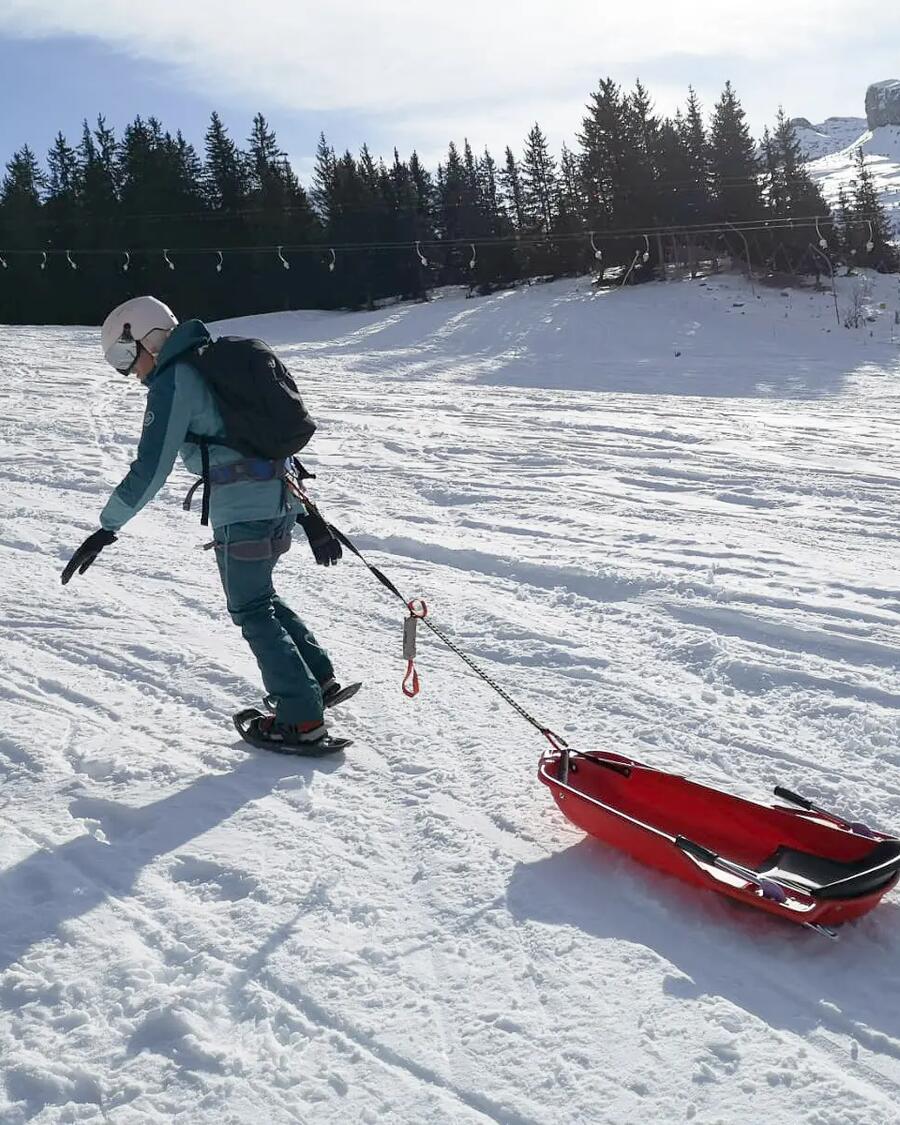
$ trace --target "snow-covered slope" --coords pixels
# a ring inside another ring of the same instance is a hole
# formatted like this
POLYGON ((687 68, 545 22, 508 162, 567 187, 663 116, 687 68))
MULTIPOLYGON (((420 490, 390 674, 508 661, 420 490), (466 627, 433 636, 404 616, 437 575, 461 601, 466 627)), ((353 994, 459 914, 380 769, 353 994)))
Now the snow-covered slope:
POLYGON ((796 118, 791 121, 801 145, 805 160, 815 160, 842 150, 854 143, 868 129, 865 117, 830 117, 820 124, 812 124, 805 118, 796 118))
POLYGON ((900 236, 900 125, 886 125, 865 132, 856 141, 840 151, 813 161, 807 166, 814 179, 819 183, 829 204, 835 205, 841 185, 851 194, 850 182, 855 178, 855 163, 859 147, 863 149, 877 189, 881 194, 882 201, 900 236))
MULTIPOLYGON (((141 424, 142 392, 102 367, 95 329, 0 329, 0 1027, 0 1120, 6 1125, 307 1122, 472 1123, 706 1122, 841 1125, 900 1123, 900 901, 896 894, 834 944, 679 886, 588 840, 562 819, 534 774, 542 740, 431 636, 421 642, 422 696, 403 699, 398 606, 356 562, 316 569, 302 542, 280 565, 280 586, 329 646, 343 677, 364 676, 367 689, 332 722, 356 741, 344 760, 304 764, 253 751, 234 737, 228 715, 259 692, 254 664, 224 612, 203 529, 180 509, 182 473, 81 579, 62 589, 58 572, 127 466, 141 424)), ((309 456, 321 505, 408 593, 425 596, 435 620, 527 707, 577 745, 616 749, 760 799, 779 781, 879 826, 900 829, 900 610, 897 437, 900 397, 896 279, 841 280, 842 313, 856 285, 870 320, 857 332, 836 326, 830 293, 759 291, 727 278, 597 293, 584 281, 359 314, 286 313, 227 325, 274 341, 296 375, 322 428, 309 456)))

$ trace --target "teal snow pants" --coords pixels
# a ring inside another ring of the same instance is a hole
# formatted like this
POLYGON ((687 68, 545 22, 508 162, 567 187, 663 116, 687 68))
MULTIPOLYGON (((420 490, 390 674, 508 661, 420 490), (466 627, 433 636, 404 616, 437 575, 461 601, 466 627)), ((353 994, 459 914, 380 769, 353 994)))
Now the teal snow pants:
POLYGON ((257 661, 266 691, 277 698, 277 722, 287 724, 321 721, 323 714, 321 685, 334 676, 332 664, 327 654, 297 615, 276 594, 273 583, 273 571, 278 559, 290 547, 295 515, 280 518, 229 524, 215 529, 215 552, 228 610, 233 622, 239 626, 257 661))

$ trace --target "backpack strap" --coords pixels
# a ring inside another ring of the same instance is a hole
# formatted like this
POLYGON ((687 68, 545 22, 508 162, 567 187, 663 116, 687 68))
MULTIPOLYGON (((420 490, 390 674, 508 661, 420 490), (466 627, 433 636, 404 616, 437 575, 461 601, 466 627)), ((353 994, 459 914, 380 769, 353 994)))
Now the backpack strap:
POLYGON ((186 436, 186 439, 198 445, 201 453, 201 479, 194 483, 188 491, 183 502, 183 510, 190 511, 194 494, 198 488, 202 486, 201 513, 201 525, 206 527, 209 523, 210 489, 209 443, 225 444, 190 431, 186 436))

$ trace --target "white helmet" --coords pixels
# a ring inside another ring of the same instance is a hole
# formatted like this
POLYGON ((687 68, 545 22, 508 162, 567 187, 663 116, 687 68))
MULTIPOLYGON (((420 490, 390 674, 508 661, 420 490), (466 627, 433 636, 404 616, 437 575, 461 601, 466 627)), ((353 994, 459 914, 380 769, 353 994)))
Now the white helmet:
POLYGON ((101 329, 101 342, 105 358, 118 371, 127 374, 137 357, 139 344, 154 356, 158 355, 173 328, 178 325, 178 321, 169 307, 155 297, 141 296, 129 300, 116 307, 107 317, 101 329))

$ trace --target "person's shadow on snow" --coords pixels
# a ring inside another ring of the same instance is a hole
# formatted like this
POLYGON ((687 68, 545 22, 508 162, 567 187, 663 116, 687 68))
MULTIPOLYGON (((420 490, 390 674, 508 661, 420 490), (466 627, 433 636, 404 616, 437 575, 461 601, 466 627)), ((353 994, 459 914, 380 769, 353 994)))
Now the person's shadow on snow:
MULTIPOLYGON (((662 975, 662 992, 687 1000, 719 995, 772 1026, 804 1035, 819 1027, 856 1039, 863 1048, 900 1060, 900 1004, 900 903, 895 890, 871 915, 841 928, 836 942, 647 869, 595 840, 585 838, 566 850, 540 861, 517 864, 506 894, 511 916, 556 927, 573 926, 594 938, 630 942, 654 951, 680 971, 662 975)), ((559 964, 562 977, 588 978, 597 971, 596 961, 582 964, 572 954, 559 964)))
POLYGON ((252 754, 232 770, 200 777, 184 788, 144 807, 133 807, 112 801, 76 796, 68 805, 73 818, 98 821, 107 843, 87 832, 58 847, 42 848, 0 874, 0 973, 38 944, 55 936, 61 924, 83 916, 109 898, 127 897, 142 869, 154 860, 169 853, 228 819, 245 805, 269 794, 286 777, 340 768, 341 758, 317 760, 252 754))

